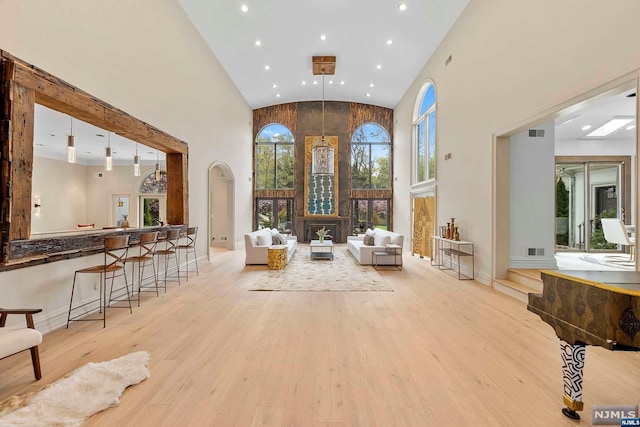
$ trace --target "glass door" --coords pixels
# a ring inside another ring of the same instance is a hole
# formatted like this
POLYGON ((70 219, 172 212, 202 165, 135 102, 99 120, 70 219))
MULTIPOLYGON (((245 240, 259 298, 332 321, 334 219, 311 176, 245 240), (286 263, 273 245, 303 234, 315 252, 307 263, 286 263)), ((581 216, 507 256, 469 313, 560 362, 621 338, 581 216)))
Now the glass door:
POLYGON ((144 227, 165 225, 166 221, 166 195, 140 195, 140 216, 139 223, 144 227))
POLYGON ((556 164, 556 189, 555 196, 556 218, 556 249, 560 251, 564 250, 581 251, 599 251, 617 249, 616 245, 609 244, 604 237, 600 220, 604 218, 624 218, 625 207, 628 202, 627 191, 629 179, 625 173, 625 161, 603 161, 593 160, 556 164))

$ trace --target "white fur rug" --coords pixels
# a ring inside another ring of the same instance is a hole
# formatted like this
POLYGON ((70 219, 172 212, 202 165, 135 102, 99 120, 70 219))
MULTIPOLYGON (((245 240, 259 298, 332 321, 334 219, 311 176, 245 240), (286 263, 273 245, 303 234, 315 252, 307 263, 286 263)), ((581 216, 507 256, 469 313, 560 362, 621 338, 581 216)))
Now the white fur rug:
POLYGON ((13 397, 0 404, 0 426, 79 426, 90 416, 107 408, 118 405, 119 398, 127 387, 138 383, 149 377, 150 373, 148 367, 150 352, 139 351, 110 361, 95 363, 89 363, 56 382, 46 386, 41 390, 26 396, 13 397))

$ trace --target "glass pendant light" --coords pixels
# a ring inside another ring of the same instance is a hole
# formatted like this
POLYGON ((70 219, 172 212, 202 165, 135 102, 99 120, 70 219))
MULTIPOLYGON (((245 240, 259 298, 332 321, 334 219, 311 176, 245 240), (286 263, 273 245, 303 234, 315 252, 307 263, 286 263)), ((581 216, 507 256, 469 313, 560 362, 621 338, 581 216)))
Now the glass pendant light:
POLYGON ((70 134, 68 135, 67 158, 68 163, 75 163, 76 159, 75 137, 73 134, 73 117, 70 117, 71 121, 70 134))
POLYGON ((157 153, 157 161, 155 165, 155 181, 158 182, 161 180, 161 175, 159 163, 159 150, 157 153))
POLYGON ((110 143, 110 131, 108 134, 108 146, 106 147, 105 158, 105 170, 110 171, 112 170, 112 157, 110 143))
POLYGON ((140 168, 138 152, 138 145, 136 142, 136 153, 134 157, 134 176, 140 176, 140 168))

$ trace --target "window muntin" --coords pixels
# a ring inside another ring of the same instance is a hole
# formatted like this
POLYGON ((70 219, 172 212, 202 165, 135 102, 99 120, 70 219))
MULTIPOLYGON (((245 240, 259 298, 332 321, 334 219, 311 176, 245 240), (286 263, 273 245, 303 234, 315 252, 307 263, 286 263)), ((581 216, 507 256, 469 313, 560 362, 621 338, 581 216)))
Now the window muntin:
POLYGON ((258 134, 256 140, 256 189, 290 189, 294 188, 294 137, 290 130, 285 126, 280 124, 271 124, 264 127, 258 134))
POLYGON ((416 183, 428 180, 434 180, 436 177, 436 106, 435 89, 432 83, 428 83, 421 100, 417 116, 414 121, 415 134, 414 139, 415 168, 414 181, 416 183))
POLYGON ((391 141, 388 132, 380 125, 373 123, 367 123, 357 128, 353 135, 351 145, 351 189, 390 189, 390 171, 391 141))

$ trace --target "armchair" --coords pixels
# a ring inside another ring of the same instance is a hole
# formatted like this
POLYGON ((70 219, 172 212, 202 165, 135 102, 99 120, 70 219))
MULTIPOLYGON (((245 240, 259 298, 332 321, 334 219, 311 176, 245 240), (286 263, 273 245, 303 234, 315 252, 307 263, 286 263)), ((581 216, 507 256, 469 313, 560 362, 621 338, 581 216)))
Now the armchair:
POLYGON ((33 314, 41 312, 41 309, 4 309, 0 308, 0 360, 26 350, 30 350, 35 378, 38 381, 41 377, 41 370, 39 356, 38 346, 42 341, 42 333, 35 329, 33 318, 33 314), (5 326, 8 314, 21 314, 26 316, 27 328, 6 328, 5 326))

